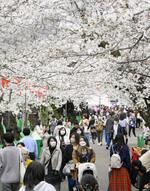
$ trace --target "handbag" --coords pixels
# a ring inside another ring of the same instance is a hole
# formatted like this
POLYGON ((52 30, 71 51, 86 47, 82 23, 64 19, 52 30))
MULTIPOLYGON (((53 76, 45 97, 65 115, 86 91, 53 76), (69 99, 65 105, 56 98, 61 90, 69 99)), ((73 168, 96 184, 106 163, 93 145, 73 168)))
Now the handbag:
POLYGON ((67 176, 71 175, 71 171, 74 170, 75 165, 74 165, 73 161, 69 161, 65 166, 63 169, 63 174, 67 176))
POLYGON ((52 184, 56 184, 62 181, 62 178, 60 172, 55 170, 52 170, 49 174, 45 176, 45 181, 48 182, 48 183, 54 185, 52 184))
POLYGON ((23 181, 26 169, 24 163, 24 161, 20 150, 19 163, 20 177, 20 183, 23 183, 23 181))

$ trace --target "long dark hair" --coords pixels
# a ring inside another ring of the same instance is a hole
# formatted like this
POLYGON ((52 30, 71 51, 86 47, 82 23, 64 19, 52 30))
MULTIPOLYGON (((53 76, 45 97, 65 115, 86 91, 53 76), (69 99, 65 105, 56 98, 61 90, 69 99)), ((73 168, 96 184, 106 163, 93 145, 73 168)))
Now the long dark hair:
POLYGON ((98 191, 99 189, 98 183, 94 176, 90 174, 86 174, 82 177, 81 182, 81 186, 84 191, 88 190, 91 191, 98 191))
POLYGON ((54 136, 50 136, 48 139, 47 144, 49 148, 51 139, 54 139, 52 140, 56 141, 56 147, 57 145, 57 140, 54 136))
POLYGON ((34 186, 35 186, 41 182, 42 181, 44 181, 45 172, 44 171, 44 166, 39 162, 35 161, 33 162, 27 167, 24 178, 23 182, 25 186, 25 191, 29 191, 33 190, 34 186))
POLYGON ((78 146, 79 145, 80 137, 80 135, 74 132, 74 133, 73 132, 70 136, 70 139, 74 134, 75 137, 75 142, 78 146))
POLYGON ((121 134, 117 134, 115 138, 114 143, 117 147, 118 149, 123 147, 125 145, 124 136, 121 134))

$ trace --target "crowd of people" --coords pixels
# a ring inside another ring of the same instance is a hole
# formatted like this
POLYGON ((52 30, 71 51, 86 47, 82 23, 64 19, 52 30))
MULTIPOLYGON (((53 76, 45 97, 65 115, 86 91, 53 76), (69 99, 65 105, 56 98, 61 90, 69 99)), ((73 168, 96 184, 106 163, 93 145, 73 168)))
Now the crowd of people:
POLYGON ((5 145, 0 151, 0 172, 2 187, 3 191, 61 191, 61 183, 67 179, 69 191, 79 190, 84 191, 97 191, 101 190, 100 184, 97 178, 95 162, 97 158, 96 153, 92 146, 96 144, 100 147, 105 144, 106 148, 106 152, 110 152, 110 163, 108 175, 109 180, 108 191, 131 191, 131 185, 135 186, 141 191, 145 188, 148 191, 150 190, 150 135, 149 137, 150 130, 139 113, 137 114, 132 110, 128 111, 119 108, 117 109, 110 109, 106 111, 102 110, 98 113, 94 112, 89 115, 84 113, 80 121, 76 120, 72 122, 68 119, 64 120, 56 120, 54 116, 47 127, 39 126, 35 128, 43 143, 41 146, 42 148, 40 159, 38 157, 39 155, 36 141, 32 135, 30 128, 25 127, 23 130, 23 136, 16 144, 14 141, 14 136, 12 132, 8 132, 4 134, 5 145), (128 139, 132 136, 131 131, 136 138, 136 128, 142 128, 143 133, 145 135, 145 146, 141 153, 133 160, 128 143, 128 139))

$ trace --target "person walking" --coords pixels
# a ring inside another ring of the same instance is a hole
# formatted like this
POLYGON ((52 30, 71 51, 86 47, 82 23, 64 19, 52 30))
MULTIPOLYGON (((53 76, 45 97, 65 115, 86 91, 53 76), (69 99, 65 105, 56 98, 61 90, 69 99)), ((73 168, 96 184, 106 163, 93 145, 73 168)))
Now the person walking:
POLYGON ((56 190, 52 185, 45 182, 44 179, 45 174, 44 171, 44 166, 40 163, 36 161, 35 163, 35 161, 31 163, 27 168, 26 173, 25 171, 24 182, 24 186, 21 187, 19 191, 32 191, 30 190, 39 191, 56 191, 56 190))
POLYGON ((54 115, 53 114, 52 119, 49 123, 50 127, 50 133, 53 135, 55 128, 57 125, 57 121, 54 115))
POLYGON ((23 131, 24 136, 26 136, 21 140, 22 144, 23 142, 25 146, 29 152, 30 159, 33 160, 37 159, 38 157, 38 153, 37 144, 35 140, 30 136, 30 129, 28 128, 24 128, 23 131))
POLYGON ((68 187, 69 191, 73 191, 73 189, 76 185, 75 174, 75 169, 73 163, 72 165, 73 161, 72 156, 74 150, 77 150, 79 146, 80 135, 76 133, 73 133, 70 138, 70 144, 67 145, 64 151, 64 157, 65 165, 70 164, 71 168, 70 169, 70 173, 71 174, 67 175, 68 181, 68 187))
POLYGON ((96 156, 94 150, 91 148, 87 147, 87 144, 84 138, 85 137, 81 137, 79 142, 79 146, 76 151, 74 148, 72 155, 72 157, 74 164, 83 163, 89 162, 94 163, 95 163, 96 159, 96 156))
POLYGON ((128 126, 126 113, 122 112, 121 114, 120 112, 119 120, 118 129, 118 133, 123 135, 125 137, 126 145, 128 142, 127 130, 127 126, 128 126))
MULTIPOLYGON (((122 134, 118 134, 115 139, 114 144, 111 146, 110 151, 110 156, 111 158, 114 154, 118 156, 116 157, 119 158, 121 163, 119 167, 112 167, 111 169, 109 181, 109 191, 131 191, 131 182, 130 177, 131 167, 130 152, 128 146, 125 144, 124 137, 122 134)), ((118 162, 114 164, 118 164, 118 162)))
POLYGON ((111 141, 113 137, 113 131, 114 121, 112 115, 109 115, 107 120, 106 123, 106 129, 105 127, 106 134, 107 144, 106 149, 109 149, 111 141))
POLYGON ((95 123, 96 124, 95 116, 93 115, 90 120, 89 123, 89 127, 91 132, 92 140, 93 144, 95 144, 96 137, 97 137, 96 127, 95 123))
POLYGON ((0 174, 2 186, 2 190, 5 191, 17 191, 19 190, 20 180, 20 171, 19 167, 20 161, 20 152, 19 148, 15 147, 13 143, 14 141, 14 137, 12 133, 6 133, 5 135, 4 133, 5 149, 4 147, 1 151, 0 149, 0 174))
POLYGON ((48 145, 43 152, 41 158, 41 163, 44 165, 45 169, 45 178, 46 182, 47 182, 53 185, 57 191, 60 191, 61 183, 61 176, 60 171, 62 164, 62 152, 60 148, 57 143, 57 139, 55 137, 51 136, 48 140, 48 145))
POLYGON ((119 124, 119 119, 116 117, 114 120, 113 133, 113 141, 114 141, 117 134, 118 134, 119 124))
POLYGON ((96 122, 96 128, 98 141, 98 145, 102 145, 103 135, 104 124, 101 118, 97 120, 99 121, 96 122))
POLYGON ((132 131, 134 136, 136 137, 135 128, 136 130, 136 118, 134 113, 132 112, 130 113, 129 122, 129 137, 131 137, 131 129, 132 131))
POLYGON ((88 119, 86 114, 84 114, 82 120, 81 121, 81 125, 83 128, 84 132, 84 136, 87 138, 88 142, 90 142, 91 136, 89 125, 89 119, 88 119))

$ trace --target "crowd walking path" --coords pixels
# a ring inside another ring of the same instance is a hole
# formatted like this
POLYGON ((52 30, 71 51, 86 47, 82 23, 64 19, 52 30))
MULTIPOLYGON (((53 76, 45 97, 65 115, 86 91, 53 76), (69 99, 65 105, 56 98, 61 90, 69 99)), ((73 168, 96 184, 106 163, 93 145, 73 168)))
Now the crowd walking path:
MULTIPOLYGON (((91 145, 94 150, 95 150, 96 154, 96 164, 98 176, 99 183, 100 187, 100 191, 107 191, 108 187, 108 174, 109 158, 109 150, 106 150, 106 147, 103 143, 103 146, 98 146, 97 143, 91 145)), ((133 137, 129 138, 129 147, 131 148, 133 146, 137 145, 137 138, 132 136, 133 137)), ((67 185, 67 181, 64 181, 62 184, 62 186, 61 191, 67 191, 68 189, 67 185)), ((138 136, 141 132, 141 130, 139 129, 137 129, 137 134, 138 136)), ((136 191, 136 189, 134 188, 132 188, 132 191, 136 191)), ((0 185, 0 191, 2 191, 1 184, 0 185)))
MULTIPOLYGON (((94 144, 91 145, 94 150, 95 150, 96 154, 96 164, 98 176, 99 183, 100 187, 100 191, 107 191, 108 187, 108 176, 109 158, 110 160, 109 154, 109 150, 106 150, 106 147, 103 143, 103 146, 98 146, 97 144, 92 145, 94 144)), ((137 145, 137 137, 133 137, 133 135, 130 139, 129 137, 129 147, 131 148, 133 146, 137 145)), ((63 182, 61 191, 67 191, 68 189, 67 190, 67 185, 66 181, 64 182, 63 182)), ((139 129, 135 130, 137 131, 137 135, 139 135, 141 132, 141 130, 139 129)), ((134 188, 132 188, 132 191, 136 191, 136 189, 134 188)))

